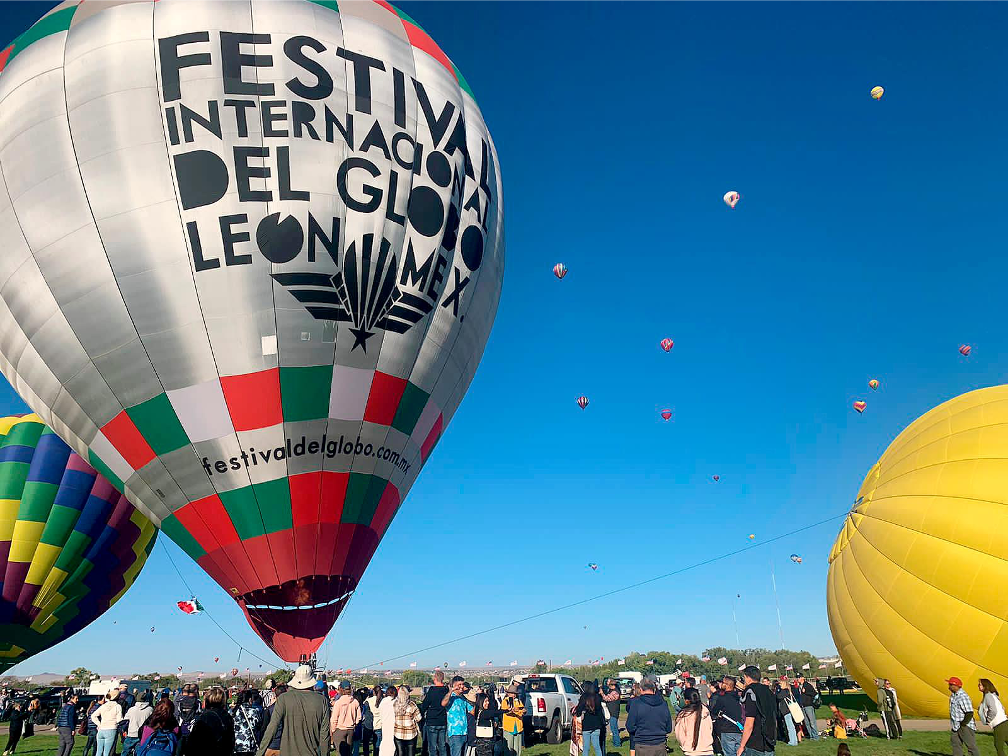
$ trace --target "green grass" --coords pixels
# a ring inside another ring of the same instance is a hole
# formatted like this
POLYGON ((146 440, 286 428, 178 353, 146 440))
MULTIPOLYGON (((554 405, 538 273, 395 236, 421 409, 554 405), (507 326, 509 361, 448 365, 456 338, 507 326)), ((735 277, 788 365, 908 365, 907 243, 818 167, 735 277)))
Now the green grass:
MULTIPOLYGON (((54 756, 58 746, 58 737, 54 734, 37 734, 29 738, 22 738, 19 742, 14 756, 43 755, 54 756)), ((79 756, 82 752, 87 736, 76 736, 72 756, 79 756)), ((5 733, 0 736, 0 748, 7 744, 7 734, 5 733)))
MULTIPOLYGON (((776 752, 776 756, 836 756, 838 742, 847 742, 853 756, 951 756, 951 746, 948 732, 919 732, 905 732, 903 740, 889 741, 882 738, 856 738, 843 741, 824 739, 815 742, 806 740, 794 747, 779 743, 776 752)), ((569 756, 569 741, 556 745, 538 743, 523 750, 523 756, 569 756)), ((994 754, 994 748, 991 734, 977 733, 978 746, 982 754, 994 754)), ((624 740, 620 749, 611 749, 611 740, 606 745, 607 755, 617 753, 621 756, 629 756, 629 744, 624 740)), ((682 756, 682 751, 671 737, 669 741, 674 756, 682 756)))

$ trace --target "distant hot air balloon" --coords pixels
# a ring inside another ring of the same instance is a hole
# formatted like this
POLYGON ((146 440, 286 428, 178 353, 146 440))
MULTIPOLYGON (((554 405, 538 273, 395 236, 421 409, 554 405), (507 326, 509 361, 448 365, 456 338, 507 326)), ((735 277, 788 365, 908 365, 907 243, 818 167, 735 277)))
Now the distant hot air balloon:
POLYGON ((672 348, 674 343, 672 339, 668 338, 663 338, 660 343, 661 348, 666 352, 669 352, 672 348))
POLYGON ((155 628, 153 625, 150 629, 150 632, 153 633, 155 632, 155 628))
POLYGON ((113 485, 60 439, 36 414, 0 418, 0 643, 0 672, 66 639, 98 618, 127 591, 138 575, 154 545, 158 530, 113 485))
POLYGON ((969 356, 972 348, 970 345, 965 344, 959 347, 959 352, 964 356, 969 356))
POLYGON ((183 668, 182 666, 178 666, 177 669, 178 672, 182 672, 183 668))
POLYGON ((714 474, 712 477, 712 478, 714 482, 718 482, 720 480, 720 476, 718 474, 714 474))
POLYGON ((562 263, 557 263, 553 269, 554 275, 559 279, 563 279, 567 273, 567 267, 562 263))
POLYGON ((873 391, 878 389, 880 384, 878 380, 877 379, 873 379, 869 381, 869 385, 870 387, 873 391))
POLYGON ((219 657, 214 657, 214 663, 218 663, 219 661, 219 657))
POLYGON ((863 413, 867 406, 866 402, 862 400, 858 400, 853 402, 853 407, 859 414, 863 413))
POLYGON ((588 567, 593 571, 597 571, 598 567, 598 563, 588 563, 588 567))
POLYGON ((670 420, 672 416, 672 410, 668 409, 663 409, 660 414, 662 418, 666 421, 670 420))
POLYGON ((727 191, 723 197, 724 203, 734 210, 741 197, 738 191, 727 191))
POLYGON ((588 398, 585 396, 580 396, 577 400, 578 405, 583 411, 589 402, 588 398))
POLYGON ((445 53, 410 17, 385 2, 260 2, 237 5, 207 0, 84 4, 69 0, 58 5, 0 55, 0 250, 0 369, 36 413, 236 599, 256 633, 282 658, 293 663, 316 652, 353 593, 390 522, 456 411, 480 362, 499 302, 504 264, 504 221, 500 161, 471 88, 445 53), (267 129, 235 127, 234 97, 263 108, 267 129))
POLYGON ((884 93, 884 88, 880 86, 876 86, 871 89, 870 94, 872 98, 876 100, 880 100, 884 93))
POLYGON ((230 671, 230 676, 233 677, 237 676, 239 672, 239 668, 232 668, 230 671))
POLYGON ((753 534, 749 534, 748 538, 749 540, 753 540, 755 539, 755 535, 753 534))
POLYGON ((800 555, 796 554, 791 554, 790 556, 790 560, 795 563, 799 563, 798 564, 802 563, 802 558, 800 555))

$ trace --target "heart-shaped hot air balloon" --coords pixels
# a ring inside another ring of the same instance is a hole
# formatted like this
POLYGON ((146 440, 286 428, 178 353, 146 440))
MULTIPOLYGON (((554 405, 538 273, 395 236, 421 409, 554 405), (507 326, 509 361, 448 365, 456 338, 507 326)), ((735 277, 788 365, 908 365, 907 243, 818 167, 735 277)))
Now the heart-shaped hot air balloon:
POLYGON ((972 348, 970 345, 964 345, 959 346, 959 352, 964 356, 969 356, 972 348))
POLYGON ((858 400, 853 402, 853 407, 859 414, 864 412, 867 406, 866 402, 862 400, 858 400))
POLYGON ((208 572, 240 604, 257 633, 282 658, 295 662, 314 653, 348 601, 397 509, 454 414, 479 364, 499 302, 504 262, 503 208, 498 157, 471 89, 455 65, 417 23, 384 1, 149 0, 69 1, 57 6, 0 54, 0 366, 23 400, 208 572))

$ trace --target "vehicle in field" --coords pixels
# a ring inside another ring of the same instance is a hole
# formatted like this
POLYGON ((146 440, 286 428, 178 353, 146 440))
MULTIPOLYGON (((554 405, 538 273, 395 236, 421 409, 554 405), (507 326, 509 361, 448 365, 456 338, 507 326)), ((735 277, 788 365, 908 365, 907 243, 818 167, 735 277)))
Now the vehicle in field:
POLYGON ((570 732, 572 721, 572 709, 577 704, 581 694, 581 687, 573 677, 561 674, 531 674, 518 676, 514 678, 524 684, 526 713, 524 719, 525 742, 530 742, 535 735, 543 735, 548 744, 559 744, 570 732))

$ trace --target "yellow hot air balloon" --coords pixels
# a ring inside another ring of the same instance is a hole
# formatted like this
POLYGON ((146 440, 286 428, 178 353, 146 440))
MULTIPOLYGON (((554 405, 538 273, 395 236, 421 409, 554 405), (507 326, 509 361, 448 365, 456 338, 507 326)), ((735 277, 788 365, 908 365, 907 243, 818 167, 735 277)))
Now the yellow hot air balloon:
POLYGON ((880 86, 876 86, 871 89, 870 94, 872 98, 876 100, 880 100, 884 93, 884 88, 880 86))
POLYGON ((889 678, 898 692, 902 711, 940 717, 948 713, 947 677, 961 677, 966 691, 973 694, 981 677, 989 678, 998 686, 1008 687, 1008 544, 1003 534, 1008 531, 1008 385, 969 392, 932 409, 903 430, 868 473, 829 556, 827 604, 831 632, 845 666, 870 695, 875 695, 874 677, 889 678))

